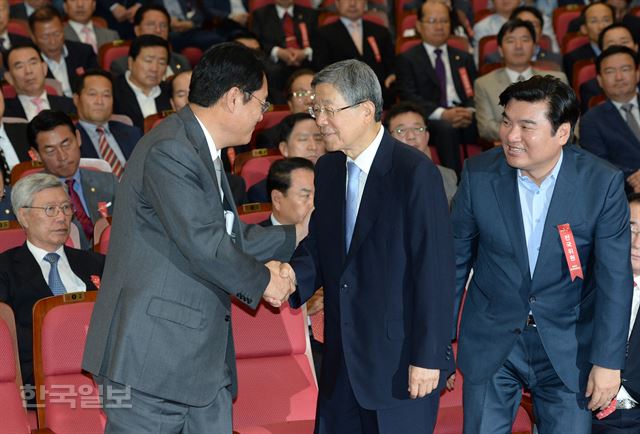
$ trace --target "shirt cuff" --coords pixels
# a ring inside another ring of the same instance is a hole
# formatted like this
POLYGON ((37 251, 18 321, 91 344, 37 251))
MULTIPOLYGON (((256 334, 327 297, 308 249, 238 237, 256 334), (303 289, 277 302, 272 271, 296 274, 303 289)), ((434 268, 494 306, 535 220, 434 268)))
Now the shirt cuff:
POLYGON ((440 120, 442 117, 442 115, 445 110, 445 108, 441 107, 437 107, 429 116, 429 120, 440 120))

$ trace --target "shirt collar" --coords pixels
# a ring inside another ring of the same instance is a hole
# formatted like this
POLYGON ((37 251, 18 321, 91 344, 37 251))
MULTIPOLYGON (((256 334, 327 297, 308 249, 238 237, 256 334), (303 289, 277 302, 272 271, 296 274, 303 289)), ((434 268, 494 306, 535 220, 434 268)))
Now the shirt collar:
POLYGON ((380 126, 379 130, 377 134, 369 146, 358 155, 358 157, 354 160, 347 156, 347 162, 352 161, 356 164, 361 171, 367 174, 370 172, 372 164, 376 154, 381 142, 384 132, 384 127, 380 126))
POLYGON ((274 227, 275 226, 280 226, 283 224, 279 222, 272 213, 270 216, 270 219, 274 227))
POLYGON ((435 50, 438 49, 442 50, 442 54, 440 55, 444 58, 448 57, 447 45, 446 43, 441 45, 442 46, 434 46, 423 41, 423 45, 427 53, 430 58, 435 56, 435 50))
MULTIPOLYGON (((22 94, 18 96, 19 100, 21 100, 21 102, 27 104, 25 103, 33 104, 31 100, 37 97, 35 97, 22 94)), ((44 90, 38 97, 42 99, 42 100, 46 100, 48 101, 46 90, 44 90)))
POLYGON ((276 6, 276 11, 279 18, 280 19, 282 19, 286 11, 292 18, 294 15, 294 8, 292 4, 289 8, 284 8, 278 5, 274 5, 276 6))
POLYGON ((213 161, 217 158, 221 158, 221 150, 217 148, 213 139, 213 138, 205 126, 198 117, 194 115, 202 130, 206 140, 213 161))
POLYGON ((136 97, 141 96, 141 97, 154 99, 161 95, 161 90, 159 85, 154 86, 148 96, 144 93, 142 89, 135 85, 130 79, 131 71, 125 71, 125 79, 136 95, 136 97))
POLYGON ((49 253, 57 253, 61 258, 66 256, 64 252, 64 245, 62 245, 54 252, 49 252, 36 246, 28 240, 26 243, 29 250, 37 261, 39 263, 43 261, 45 256, 49 253))
MULTIPOLYGON (((557 178, 563 159, 563 150, 560 154, 560 156, 556 164, 549 175, 543 180, 540 186, 553 184, 557 178)), ((522 173, 521 169, 517 169, 518 179, 526 183, 533 183, 533 181, 526 175, 522 173)))
POLYGON ((91 20, 86 24, 71 20, 68 21, 69 24, 76 33, 80 36, 82 35, 82 29, 85 27, 89 28, 91 31, 95 33, 93 24, 91 20))
POLYGON ((55 60, 49 58, 43 53, 41 53, 42 58, 48 63, 50 62, 61 63, 65 60, 64 59, 68 56, 68 50, 65 43, 65 45, 63 45, 62 52, 61 60, 60 62, 56 62, 55 60))
POLYGON ((108 121, 103 124, 99 125, 94 124, 88 122, 84 120, 78 120, 79 124, 89 133, 97 134, 96 128, 100 127, 104 129, 106 134, 110 135, 109 124, 108 126, 108 121))
POLYGON ((522 75, 523 76, 525 80, 527 80, 533 76, 533 70, 531 66, 530 65, 527 69, 522 72, 518 72, 507 67, 505 67, 505 71, 507 74, 509 78, 511 83, 513 83, 517 81, 518 76, 522 75))
POLYGON ((362 18, 355 20, 351 20, 345 17, 340 17, 340 20, 348 30, 349 30, 352 23, 358 23, 358 24, 361 30, 362 28, 362 18))
POLYGON ((611 101, 618 110, 620 111, 623 104, 631 103, 633 104, 635 108, 639 108, 638 105, 638 94, 636 93, 631 99, 625 102, 619 102, 612 100, 611 101))

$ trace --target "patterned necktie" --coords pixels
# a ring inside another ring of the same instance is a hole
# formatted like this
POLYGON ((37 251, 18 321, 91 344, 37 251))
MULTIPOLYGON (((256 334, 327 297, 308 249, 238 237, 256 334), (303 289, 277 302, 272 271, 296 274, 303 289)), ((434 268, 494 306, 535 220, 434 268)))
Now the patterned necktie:
POLYGON ((282 19, 282 24, 285 34, 286 48, 292 48, 299 49, 300 47, 297 41, 294 29, 294 22, 292 16, 286 11, 282 19))
POLYGON ((622 110, 626 113, 626 120, 627 124, 637 139, 640 140, 640 126, 637 121, 633 114, 632 110, 634 103, 626 103, 621 106, 622 110))
POLYGON ((99 136, 99 150, 102 158, 111 166, 113 174, 120 179, 124 170, 122 165, 116 155, 113 149, 108 142, 106 135, 105 129, 101 127, 97 127, 96 130, 99 136))
MULTIPOLYGON (((2 171, 2 176, 4 181, 4 185, 6 186, 10 184, 11 179, 10 174, 11 171, 5 157, 4 151, 0 147, 0 167, 2 171)), ((0 140, 5 140, 2 138, 0 138, 0 140)))
POLYGON ((516 81, 519 82, 525 81, 525 79, 523 75, 521 74, 517 76, 516 81))
POLYGON ((35 105, 36 109, 36 114, 39 114, 44 108, 44 102, 42 98, 40 97, 36 97, 31 99, 31 102, 35 105))
POLYGON ((447 107, 447 93, 446 72, 444 64, 442 58, 443 49, 438 48, 433 51, 436 55, 435 66, 435 71, 437 79, 439 83, 440 91, 440 107, 447 107))
POLYGON ((84 43, 92 46, 94 51, 97 55, 98 49, 96 39, 93 33, 89 27, 85 25, 86 26, 83 26, 81 30, 83 42, 84 43))
POLYGON ((360 55, 362 55, 363 51, 362 36, 360 30, 360 26, 358 22, 349 22, 349 32, 354 43, 360 55))
POLYGON ((49 274, 48 279, 50 288, 54 296, 55 295, 60 295, 66 293, 66 289, 63 283, 58 270, 58 263, 60 256, 56 253, 48 253, 43 259, 51 265, 49 274))
POLYGON ((90 218, 86 213, 83 206, 82 202, 78 194, 74 189, 75 179, 67 179, 65 182, 68 187, 68 193, 72 203, 75 209, 75 215, 77 219, 80 223, 85 234, 88 240, 92 239, 94 227, 92 222, 90 218))
POLYGON ((214 161, 214 166, 217 180, 222 202, 224 202, 224 193, 222 187, 222 186, 223 165, 220 157, 217 157, 214 161))
POLYGON ((350 246, 356 221, 358 208, 359 179, 360 177, 361 171, 357 165, 353 162, 348 162, 347 165, 348 177, 346 201, 345 233, 346 247, 346 252, 348 253, 350 246))

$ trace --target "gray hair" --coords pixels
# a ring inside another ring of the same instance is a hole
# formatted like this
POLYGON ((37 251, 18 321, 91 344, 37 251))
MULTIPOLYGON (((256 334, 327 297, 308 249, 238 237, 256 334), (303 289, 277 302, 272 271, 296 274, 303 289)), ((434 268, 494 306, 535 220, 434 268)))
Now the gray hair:
POLYGON ((41 191, 51 188, 63 188, 67 192, 66 185, 61 182, 60 179, 53 175, 45 173, 35 173, 22 178, 12 187, 11 196, 12 207, 15 215, 18 215, 18 211, 22 208, 32 205, 34 196, 41 191))
POLYGON ((313 87, 323 83, 331 84, 335 87, 345 100, 347 104, 354 104, 364 101, 371 101, 375 106, 375 121, 378 122, 382 119, 383 107, 382 90, 378 79, 374 72, 366 63, 354 59, 350 59, 331 64, 316 74, 312 82, 313 87))

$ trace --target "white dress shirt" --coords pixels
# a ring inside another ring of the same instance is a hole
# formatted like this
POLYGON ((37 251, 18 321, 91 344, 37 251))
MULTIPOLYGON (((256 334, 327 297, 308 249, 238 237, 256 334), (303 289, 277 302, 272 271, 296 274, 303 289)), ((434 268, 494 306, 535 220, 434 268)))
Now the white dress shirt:
POLYGON ((8 136, 4 127, 4 124, 0 122, 0 147, 4 154, 5 159, 10 169, 11 169, 20 162, 16 152, 8 136))
MULTIPOLYGON (((54 253, 57 253, 60 257, 57 264, 59 274, 67 293, 76 292, 82 292, 86 291, 86 285, 72 270, 64 250, 64 246, 60 246, 54 253)), ((49 285, 49 275, 51 267, 50 263, 44 260, 45 256, 50 253, 34 245, 29 241, 27 241, 27 247, 36 260, 42 272, 45 282, 49 285)))
POLYGON ((509 77, 510 83, 514 83, 518 81, 518 76, 522 76, 524 80, 528 80, 529 79, 534 75, 532 67, 527 68, 526 70, 522 72, 518 72, 506 67, 505 66, 505 71, 509 77))
MULTIPOLYGON (((381 142, 384 132, 384 127, 381 126, 377 134, 369 146, 354 160, 347 156, 346 163, 348 169, 348 162, 353 162, 361 171, 358 181, 358 193, 356 215, 358 211, 368 176, 374 159, 381 142)), ((345 192, 347 191, 348 185, 348 172, 345 181, 345 192)))
MULTIPOLYGON (((423 44, 433 68, 435 71, 435 64, 437 56, 434 51, 438 48, 442 50, 441 58, 445 68, 446 78, 447 107, 453 107, 460 104, 461 100, 456 91, 448 55, 448 49, 446 44, 436 47, 426 43, 423 44)), ((434 120, 440 120, 445 109, 446 108, 438 107, 430 114, 429 119, 434 120)))
MULTIPOLYGON (((294 7, 293 5, 287 8, 286 9, 276 4, 275 6, 278 17, 281 21, 283 19, 285 12, 289 14, 293 20, 294 14, 294 7)), ((276 63, 279 61, 278 54, 278 50, 282 48, 287 48, 283 47, 274 46, 271 51, 270 56, 272 61, 276 63)), ((300 47, 303 49, 308 60, 311 61, 312 57, 313 51, 311 47, 300 47)), ((295 33, 295 27, 294 30, 295 33)))
MULTIPOLYGON (((25 95, 18 95, 18 98, 25 112, 26 118, 29 122, 31 120, 38 114, 36 106, 32 101, 33 97, 25 95)), ((42 104, 43 110, 51 108, 48 99, 46 91, 42 91, 44 92, 39 96, 42 100, 42 104)))
POLYGON ((66 45, 63 45, 63 51, 59 62, 49 58, 43 53, 41 54, 49 69, 56 80, 61 83, 64 96, 71 97, 73 96, 73 94, 70 83, 65 59, 68 55, 68 51, 66 45))
POLYGON ((156 105, 155 99, 161 94, 161 90, 159 86, 154 86, 148 95, 145 94, 142 89, 133 84, 130 79, 131 71, 126 71, 125 76, 126 80, 134 92, 135 95, 143 116, 145 118, 158 112, 156 105))
POLYGON ((11 45, 8 32, 6 29, 5 32, 1 34, 0 33, 0 38, 3 38, 3 43, 1 47, 0 48, 4 49, 5 50, 9 50, 11 47, 11 45))

